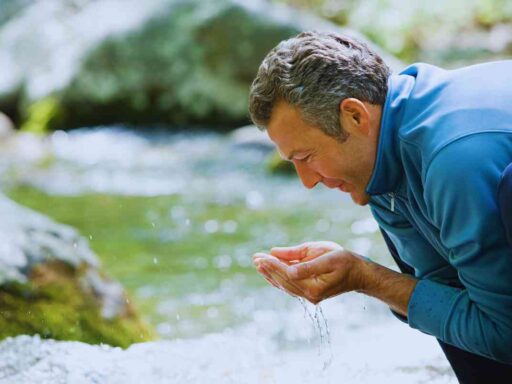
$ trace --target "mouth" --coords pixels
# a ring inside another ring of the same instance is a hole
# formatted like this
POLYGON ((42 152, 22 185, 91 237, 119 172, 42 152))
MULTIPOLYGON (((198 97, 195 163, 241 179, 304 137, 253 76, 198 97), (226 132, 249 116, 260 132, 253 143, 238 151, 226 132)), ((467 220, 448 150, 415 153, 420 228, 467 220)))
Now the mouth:
POLYGON ((347 183, 342 183, 337 186, 337 189, 341 190, 341 191, 346 193, 350 192, 351 189, 347 183))

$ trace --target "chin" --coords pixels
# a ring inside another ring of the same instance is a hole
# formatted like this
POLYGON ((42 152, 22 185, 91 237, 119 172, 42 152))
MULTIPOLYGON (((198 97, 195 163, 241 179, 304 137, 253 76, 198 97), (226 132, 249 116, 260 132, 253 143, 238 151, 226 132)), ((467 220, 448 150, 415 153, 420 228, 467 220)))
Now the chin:
POLYGON ((351 197, 354 203, 361 206, 364 206, 368 204, 370 200, 370 196, 368 194, 364 193, 361 194, 356 192, 352 192, 354 193, 351 193, 351 197))

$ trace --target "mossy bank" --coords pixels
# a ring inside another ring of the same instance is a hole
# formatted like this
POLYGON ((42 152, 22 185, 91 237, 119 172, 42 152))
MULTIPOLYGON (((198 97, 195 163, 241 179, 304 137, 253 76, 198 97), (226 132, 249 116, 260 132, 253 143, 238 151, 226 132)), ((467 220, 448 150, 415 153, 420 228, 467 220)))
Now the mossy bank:
POLYGON ((87 242, 70 227, 60 225, 41 215, 18 205, 0 195, 1 226, 3 247, 0 254, 0 338, 22 334, 38 334, 42 337, 63 340, 75 340, 95 344, 103 343, 126 348, 133 343, 152 339, 154 334, 137 313, 120 284, 110 279, 102 272, 97 258, 88 247, 87 242))

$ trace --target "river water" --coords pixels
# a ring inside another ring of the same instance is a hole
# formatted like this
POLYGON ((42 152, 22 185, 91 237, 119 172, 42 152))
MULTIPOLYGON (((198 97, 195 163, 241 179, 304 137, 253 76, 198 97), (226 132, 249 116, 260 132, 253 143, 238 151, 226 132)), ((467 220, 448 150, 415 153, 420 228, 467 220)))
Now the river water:
MULTIPOLYGON (((139 366, 159 371, 164 376, 152 378, 157 383, 181 375, 191 382, 228 382, 309 383, 320 382, 353 383, 454 383, 454 378, 435 341, 395 320, 384 305, 362 295, 352 293, 331 299, 316 307, 297 300, 269 286, 258 277, 251 264, 251 253, 277 245, 292 244, 307 240, 332 240, 385 264, 391 263, 367 208, 355 207, 342 193, 319 187, 308 192, 295 177, 271 176, 263 169, 269 151, 260 145, 243 145, 231 136, 208 132, 171 134, 158 130, 135 131, 120 127, 99 127, 66 133, 57 131, 46 139, 22 134, 2 144, 0 182, 14 199, 21 185, 45 192, 48 199, 66 204, 70 196, 110 196, 143 198, 143 221, 130 224, 126 233, 134 241, 169 245, 163 251, 133 253, 133 269, 115 257, 100 253, 108 272, 121 281, 135 298, 164 341, 130 348, 117 362, 119 372, 111 372, 112 379, 127 372, 142 349, 154 359, 139 366), (179 353, 197 357, 203 366, 182 362, 181 366, 166 366, 163 355, 173 356, 179 353), (176 244, 190 250, 188 255, 173 254, 176 244)), ((103 249, 98 235, 83 232, 95 250, 103 249)), ((52 208, 40 203, 46 214, 52 215, 52 208)), ((90 370, 95 361, 91 350, 90 370)), ((117 351, 109 359, 117 359, 117 351)))

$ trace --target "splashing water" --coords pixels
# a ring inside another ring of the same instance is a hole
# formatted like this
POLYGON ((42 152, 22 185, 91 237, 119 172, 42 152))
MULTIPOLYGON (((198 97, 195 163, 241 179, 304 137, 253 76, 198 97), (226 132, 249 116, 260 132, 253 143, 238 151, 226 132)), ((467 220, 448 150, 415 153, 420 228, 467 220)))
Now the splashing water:
POLYGON ((324 371, 332 364, 333 356, 330 333, 327 321, 320 304, 316 304, 315 307, 314 314, 310 311, 304 298, 298 297, 298 299, 304 310, 304 318, 311 320, 312 323, 319 340, 319 346, 318 355, 323 358, 323 366, 322 370, 324 371))

